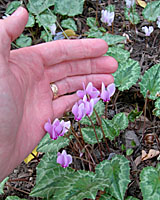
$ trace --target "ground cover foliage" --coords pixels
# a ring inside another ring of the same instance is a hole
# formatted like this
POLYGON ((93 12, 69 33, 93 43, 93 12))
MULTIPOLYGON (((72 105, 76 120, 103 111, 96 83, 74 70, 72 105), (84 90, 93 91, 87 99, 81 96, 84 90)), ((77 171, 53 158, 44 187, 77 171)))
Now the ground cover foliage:
POLYGON ((23 163, 15 171, 12 175, 0 184, 1 199, 37 199, 76 200, 87 199, 134 200, 138 199, 151 200, 156 200, 160 199, 160 172, 159 157, 160 145, 159 140, 160 122, 160 30, 157 25, 157 19, 160 14, 160 1, 154 1, 136 1, 136 4, 130 9, 126 7, 125 1, 85 0, 75 0, 71 1, 67 0, 11 1, 3 0, 0 4, 1 17, 4 13, 10 14, 18 7, 22 4, 29 10, 29 20, 23 33, 12 45, 12 48, 18 48, 58 39, 102 38, 108 43, 109 49, 106 55, 113 56, 118 61, 119 65, 118 69, 113 75, 115 79, 116 93, 108 104, 106 110, 106 104, 99 100, 95 107, 97 114, 94 112, 91 117, 93 123, 86 117, 80 121, 80 129, 72 114, 67 112, 63 119, 70 120, 75 131, 83 145, 83 149, 79 144, 75 138, 74 134, 67 134, 54 141, 50 139, 48 133, 43 139, 38 146, 39 156, 27 165, 23 163), (56 163, 57 153, 63 149, 65 149, 73 156, 73 162, 69 167, 64 169, 60 165, 56 163), (115 13, 114 21, 111 26, 101 22, 101 10, 105 9, 115 13), (145 26, 153 26, 155 31, 147 38, 141 28, 145 26), (53 37, 50 28, 54 23, 57 26, 56 33, 53 37), (94 124, 97 134, 96 138, 92 125, 94 124), (83 142, 80 131, 82 132, 84 143, 83 142), (142 6, 144 2, 148 5, 142 6), (63 29, 64 33, 60 33, 63 29))

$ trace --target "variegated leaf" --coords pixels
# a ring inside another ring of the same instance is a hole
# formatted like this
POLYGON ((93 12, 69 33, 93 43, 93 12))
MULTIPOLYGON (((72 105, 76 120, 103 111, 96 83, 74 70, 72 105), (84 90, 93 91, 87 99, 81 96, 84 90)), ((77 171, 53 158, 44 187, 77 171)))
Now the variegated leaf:
POLYGON ((140 68, 141 70, 139 63, 136 61, 132 59, 128 59, 127 62, 124 63, 120 63, 117 71, 113 74, 115 80, 116 88, 117 86, 120 91, 128 90, 132 85, 136 84, 137 81, 140 75, 140 68))
POLYGON ((107 33, 105 35, 100 38, 104 40, 109 44, 107 45, 114 45, 123 41, 126 40, 126 37, 125 37, 118 35, 114 35, 107 33))
MULTIPOLYGON (((98 142, 97 141, 93 127, 88 127, 80 129, 82 130, 83 137, 86 143, 90 144, 94 144, 98 142)), ((97 137, 98 135, 98 140, 101 141, 102 137, 103 137, 102 132, 100 128, 101 127, 96 127, 95 130, 96 128, 97 137)))
POLYGON ((143 169, 140 174, 140 186, 142 193, 143 199, 148 200, 156 200, 160 199, 160 166, 159 162, 156 168, 155 168, 151 166, 143 168, 143 169))
POLYGON ((158 98, 155 103, 155 109, 153 110, 153 114, 160 118, 160 98, 158 98))
POLYGON ((128 126, 129 121, 128 120, 127 116, 123 113, 119 113, 115 115, 112 120, 115 125, 120 129, 118 130, 125 130, 128 126))
POLYGON ((147 97, 150 99, 154 100, 158 98, 157 94, 160 93, 160 63, 158 64, 157 64, 153 66, 148 70, 145 72, 140 83, 139 82, 140 86, 140 91, 146 99, 147 90, 148 92, 149 90, 149 95, 147 97))
POLYGON ((38 146, 38 147, 37 151, 42 152, 56 152, 56 154, 59 150, 60 149, 68 145, 69 143, 69 139, 64 137, 64 136, 59 137, 57 140, 52 140, 49 135, 50 134, 46 134, 42 140, 40 142, 38 146))
POLYGON ((148 3, 147 4, 147 5, 144 9, 142 13, 145 20, 146 19, 149 21, 156 21, 158 16, 160 16, 160 1, 152 1, 148 3))

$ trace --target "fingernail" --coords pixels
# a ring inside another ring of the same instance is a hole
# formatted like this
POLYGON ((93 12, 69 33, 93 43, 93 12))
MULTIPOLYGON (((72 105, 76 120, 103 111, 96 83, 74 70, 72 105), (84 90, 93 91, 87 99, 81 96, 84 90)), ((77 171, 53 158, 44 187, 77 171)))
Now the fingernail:
POLYGON ((22 8, 24 7, 20 7, 10 16, 17 16, 21 15, 24 9, 22 8))

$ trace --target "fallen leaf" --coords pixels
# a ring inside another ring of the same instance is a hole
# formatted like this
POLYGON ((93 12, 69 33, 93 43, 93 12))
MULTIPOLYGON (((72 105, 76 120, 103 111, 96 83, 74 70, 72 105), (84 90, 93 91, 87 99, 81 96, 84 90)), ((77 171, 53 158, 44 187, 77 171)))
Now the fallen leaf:
POLYGON ((134 161, 134 162, 136 166, 136 167, 140 164, 142 160, 142 156, 141 155, 137 157, 134 161))
POLYGON ((142 157, 142 161, 150 159, 159 155, 160 153, 160 151, 152 149, 150 149, 148 154, 146 154, 146 153, 143 149, 142 152, 143 150, 142 157))
POLYGON ((33 158, 34 160, 34 156, 32 155, 33 153, 35 156, 36 157, 38 153, 37 150, 37 145, 34 150, 33 149, 32 154, 30 154, 24 159, 24 161, 27 165, 33 158))
POLYGON ((141 0, 137 0, 138 5, 139 5, 144 8, 146 7, 147 3, 146 2, 141 0))
POLYGON ((68 29, 64 31, 63 34, 66 38, 66 34, 68 37, 72 36, 76 36, 76 34, 73 30, 69 29, 68 29))
POLYGON ((142 153, 141 160, 143 160, 147 155, 147 153, 143 150, 142 149, 142 153))

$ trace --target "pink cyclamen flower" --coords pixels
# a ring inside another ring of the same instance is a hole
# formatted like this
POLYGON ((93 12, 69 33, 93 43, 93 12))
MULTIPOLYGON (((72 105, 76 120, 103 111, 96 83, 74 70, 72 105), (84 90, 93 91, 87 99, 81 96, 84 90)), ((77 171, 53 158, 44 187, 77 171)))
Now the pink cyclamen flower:
POLYGON ((70 121, 64 122, 64 120, 61 121, 61 122, 56 118, 52 124, 51 125, 51 121, 49 118, 48 122, 45 123, 44 128, 50 135, 50 138, 54 140, 56 140, 59 136, 63 136, 68 130, 70 127, 70 121))
POLYGON ((125 0, 126 2, 127 9, 128 8, 134 7, 132 6, 135 4, 135 0, 125 0))
POLYGON ((79 90, 78 89, 77 94, 82 100, 84 96, 87 95, 87 99, 89 96, 90 99, 95 98, 97 98, 99 96, 100 92, 94 87, 93 86, 93 85, 90 81, 85 89, 85 86, 83 82, 83 90, 79 90))
POLYGON ((93 109, 95 105, 99 100, 101 98, 96 98, 89 100, 88 101, 86 94, 83 99, 85 111, 85 115, 89 116, 90 117, 92 115, 93 111, 93 109))
POLYGON ((101 100, 102 98, 103 102, 107 102, 110 101, 110 97, 114 95, 113 94, 115 93, 115 84, 113 83, 108 85, 106 90, 105 87, 105 86, 103 82, 102 81, 101 95, 101 100))
POLYGON ((160 15, 157 19, 157 25, 159 29, 160 27, 160 15))
POLYGON ((58 156, 57 159, 57 163, 58 163, 64 168, 68 167, 70 163, 71 165, 72 161, 72 157, 69 153, 68 155, 64 149, 61 154, 59 151, 57 155, 58 156))
POLYGON ((56 33, 56 27, 57 29, 56 24, 52 24, 54 25, 50 26, 50 30, 52 35, 55 35, 56 33))
POLYGON ((149 26, 149 29, 147 26, 143 26, 145 27, 142 27, 142 29, 145 33, 145 36, 150 36, 150 35, 153 31, 154 30, 153 26, 149 26))
POLYGON ((114 12, 110 12, 106 10, 102 10, 101 13, 101 20, 103 23, 107 23, 108 26, 111 26, 113 22, 114 18, 114 14, 115 16, 114 12))
POLYGON ((80 121, 85 115, 85 106, 83 100, 78 100, 80 101, 76 102, 72 108, 72 113, 74 114, 74 118, 76 121, 80 121))

